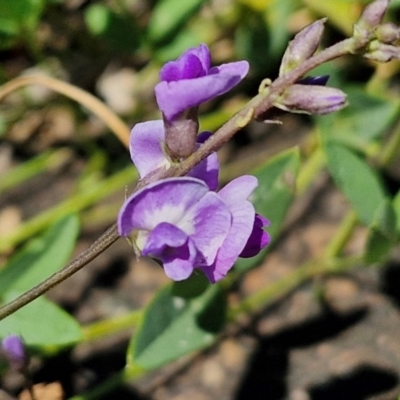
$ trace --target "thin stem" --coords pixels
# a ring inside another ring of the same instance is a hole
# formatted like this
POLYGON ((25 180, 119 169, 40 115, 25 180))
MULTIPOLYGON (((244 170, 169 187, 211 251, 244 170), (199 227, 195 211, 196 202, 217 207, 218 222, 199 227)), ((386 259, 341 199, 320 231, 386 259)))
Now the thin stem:
POLYGON ((347 242, 349 238, 350 238, 357 223, 358 219, 357 215, 354 211, 350 211, 345 217, 342 222, 339 228, 334 237, 326 248, 324 254, 326 259, 330 259, 338 256, 347 242))
POLYGON ((49 77, 38 75, 17 77, 0 87, 0 100, 14 91, 24 86, 35 84, 43 85, 76 101, 87 108, 108 126, 109 128, 126 147, 129 148, 129 143, 130 131, 126 125, 113 111, 94 96, 87 92, 71 84, 49 77))
POLYGON ((12 188, 25 181, 39 174, 44 171, 49 170, 57 169, 64 165, 72 156, 72 152, 66 148, 62 148, 60 149, 50 151, 43 153, 6 173, 1 175, 0 184, 0 193, 12 188))
POLYGON ((380 158, 380 164, 385 167, 389 166, 398 155, 400 150, 400 123, 398 123, 393 134, 391 136, 388 143, 386 145, 383 150, 382 154, 380 158))
POLYGON ((348 269, 360 263, 363 258, 359 256, 353 256, 343 259, 332 259, 334 260, 319 259, 308 262, 297 268, 283 278, 248 297, 228 313, 228 319, 233 322, 241 313, 252 313, 260 309, 260 307, 269 304, 307 280, 317 275, 329 273, 338 273, 348 269))
POLYGON ((99 254, 104 251, 119 238, 116 224, 113 224, 110 228, 97 239, 92 245, 59 271, 58 271, 42 282, 23 294, 4 306, 0 310, 0 319, 3 319, 40 296, 81 269, 99 254))
POLYGON ((16 231, 9 234, 10 235, 0 237, 0 252, 8 249, 16 245, 22 241, 30 237, 46 227, 53 221, 62 217, 68 214, 77 212, 112 193, 116 190, 125 186, 127 181, 136 179, 136 172, 132 166, 129 166, 96 185, 88 187, 84 191, 69 198, 56 206, 41 213, 26 222, 16 231))
MULTIPOLYGON (((275 80, 271 85, 256 96, 240 111, 236 114, 211 136, 198 150, 177 166, 173 166, 166 170, 162 169, 153 174, 147 179, 143 179, 138 185, 136 189, 157 180, 169 177, 186 175, 190 170, 213 152, 220 148, 237 132, 244 127, 251 121, 265 113, 284 92, 289 87, 305 74, 317 66, 331 60, 349 53, 354 53, 368 45, 367 41, 358 41, 351 37, 324 50, 310 58, 301 65, 275 80)), ((35 299, 80 269, 102 252, 118 239, 117 226, 113 225, 103 235, 99 237, 93 245, 60 271, 50 277, 45 281, 16 299, 11 303, 0 308, 0 320, 4 318, 35 299)), ((0 90, 0 98, 7 90, 0 90)), ((29 80, 29 76, 24 78, 29 80)), ((8 92, 13 91, 8 88, 8 92)), ((79 91, 81 89, 73 88, 79 91)))
POLYGON ((93 323, 83 328, 83 335, 85 341, 90 341, 128 328, 132 328, 133 326, 138 325, 141 320, 143 316, 143 310, 136 310, 127 314, 108 319, 93 323))

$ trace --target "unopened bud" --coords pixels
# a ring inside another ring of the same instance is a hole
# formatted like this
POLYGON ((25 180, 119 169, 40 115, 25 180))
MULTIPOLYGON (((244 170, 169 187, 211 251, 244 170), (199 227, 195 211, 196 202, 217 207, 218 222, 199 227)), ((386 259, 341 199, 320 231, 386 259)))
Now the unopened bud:
POLYGON ((392 45, 381 43, 377 41, 373 41, 369 47, 369 50, 363 56, 374 61, 381 62, 388 62, 394 59, 400 59, 400 48, 392 45))
POLYGON ((17 335, 7 335, 2 341, 2 348, 5 355, 12 369, 14 369, 21 372, 26 368, 29 360, 25 350, 25 346, 21 337, 17 335))
POLYGON ((324 30, 324 25, 326 18, 318 20, 302 29, 294 38, 289 44, 283 56, 280 68, 279 75, 282 75, 295 68, 301 64, 310 57, 312 56, 318 47, 324 30))
POLYGON ((199 125, 197 107, 189 109, 171 122, 164 118, 166 150, 171 159, 176 160, 180 160, 186 158, 195 151, 196 141, 199 125))
POLYGON ((385 44, 392 44, 397 41, 400 37, 400 28, 391 22, 380 25, 376 30, 376 39, 385 44))
POLYGON ((342 109, 347 105, 346 98, 346 94, 337 88, 315 85, 309 85, 295 84, 287 89, 282 97, 273 105, 286 111, 297 113, 318 114, 320 115, 327 114, 342 109))
POLYGON ((376 0, 366 6, 359 19, 357 23, 358 24, 366 29, 370 30, 377 27, 382 21, 384 15, 388 7, 390 0, 376 0))

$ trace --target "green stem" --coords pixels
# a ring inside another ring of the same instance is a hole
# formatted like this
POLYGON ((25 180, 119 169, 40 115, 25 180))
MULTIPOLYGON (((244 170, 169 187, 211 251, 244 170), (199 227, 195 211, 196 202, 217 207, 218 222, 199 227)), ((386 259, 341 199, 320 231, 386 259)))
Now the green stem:
POLYGON ((395 129, 393 134, 391 135, 390 139, 384 148, 382 152, 382 156, 380 158, 380 164, 385 167, 385 166, 389 166, 395 159, 399 155, 400 149, 400 123, 398 123, 395 129))
POLYGON ((85 191, 69 198, 60 204, 50 209, 43 212, 25 223, 15 232, 0 238, 0 252, 8 249, 16 245, 34 235, 51 224, 54 220, 58 219, 67 214, 77 212, 100 200, 113 193, 117 190, 125 186, 126 182, 133 181, 137 176, 136 172, 132 166, 130 166, 115 174, 94 187, 90 187, 85 191))
POLYGON ((2 175, 0 181, 0 193, 10 189, 43 172, 48 170, 57 169, 63 165, 67 160, 71 158, 71 150, 64 148, 46 152, 30 160, 2 175))
POLYGON ((347 242, 351 236, 356 225, 358 221, 357 215, 354 211, 350 211, 346 216, 342 222, 339 228, 334 237, 326 248, 324 253, 326 259, 330 259, 338 256, 343 249, 347 242))
POLYGON ((329 273, 339 273, 357 265, 363 260, 359 255, 346 258, 329 260, 325 259, 317 260, 313 260, 304 264, 276 282, 272 284, 243 300, 240 304, 233 308, 228 313, 228 320, 232 321, 236 320, 239 315, 243 313, 253 313, 261 308, 273 302, 309 279, 317 275, 329 273))
POLYGON ((319 146, 311 155, 306 162, 302 167, 298 175, 296 182, 297 193, 299 194, 304 193, 309 186, 315 179, 318 173, 325 167, 326 163, 325 155, 323 149, 319 146))
POLYGON ((136 310, 127 314, 104 320, 99 321, 84 327, 83 330, 84 341, 89 341, 97 339, 114 333, 120 331, 137 326, 140 322, 143 316, 143 310, 136 310))

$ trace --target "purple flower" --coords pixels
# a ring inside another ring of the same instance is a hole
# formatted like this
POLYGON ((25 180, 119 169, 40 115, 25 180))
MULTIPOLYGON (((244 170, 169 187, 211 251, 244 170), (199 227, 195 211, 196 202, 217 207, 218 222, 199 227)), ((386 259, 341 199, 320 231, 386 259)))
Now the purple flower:
POLYGON ((166 63, 161 70, 160 74, 161 82, 155 86, 155 92, 158 105, 164 116, 168 121, 172 121, 183 112, 230 90, 242 80, 248 72, 249 66, 248 61, 241 61, 223 64, 215 67, 211 67, 211 57, 208 47, 204 44, 200 44, 198 47, 190 48, 180 56, 177 60, 166 63))
POLYGON ((305 85, 296 83, 288 88, 285 92, 274 104, 274 106, 283 110, 291 112, 314 114, 322 115, 337 111, 347 106, 346 95, 344 92, 339 89, 318 84, 305 85))
POLYGON ((131 236, 142 254, 162 261, 166 275, 175 280, 182 280, 188 278, 196 267, 202 269, 211 282, 215 282, 224 277, 241 253, 251 252, 255 254, 269 242, 268 235, 261 233, 264 221, 257 218, 253 206, 247 199, 257 185, 257 179, 251 176, 243 176, 229 183, 218 193, 211 191, 203 181, 190 177, 172 178, 164 179, 149 185, 133 194, 125 203, 120 211, 118 219, 118 228, 121 236, 131 236))
POLYGON ((22 338, 18 335, 7 335, 2 341, 2 348, 5 355, 11 367, 16 370, 21 371, 27 366, 28 358, 26 354, 25 347, 22 338))
MULTIPOLYGON (((165 149, 165 130, 162 120, 156 120, 136 124, 131 131, 130 144, 130 152, 132 160, 138 170, 141 179, 159 168, 168 168, 173 162, 167 155, 165 149)), ((194 168, 188 175, 205 181, 211 190, 216 190, 218 183, 218 176, 219 166, 216 152, 212 154, 194 168)), ((206 132, 202 132, 198 137, 198 141, 203 140, 205 134, 210 135, 206 132)))

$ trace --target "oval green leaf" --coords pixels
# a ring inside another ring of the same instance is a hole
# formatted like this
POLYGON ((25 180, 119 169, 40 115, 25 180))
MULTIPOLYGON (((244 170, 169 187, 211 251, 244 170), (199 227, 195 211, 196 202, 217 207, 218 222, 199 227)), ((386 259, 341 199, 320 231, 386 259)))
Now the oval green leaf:
POLYGON ((363 223, 369 225, 373 223, 373 218, 379 207, 386 200, 386 195, 378 175, 366 162, 346 147, 329 141, 324 144, 324 149, 327 157, 328 167, 336 184, 349 201, 363 223))
POLYGON ((128 365, 135 365, 147 369, 154 369, 193 351, 203 348, 213 343, 217 334, 223 326, 225 319, 226 305, 225 298, 218 285, 211 286, 203 275, 194 273, 187 281, 177 282, 159 291, 155 298, 145 311, 143 322, 130 344, 127 357, 128 365))

